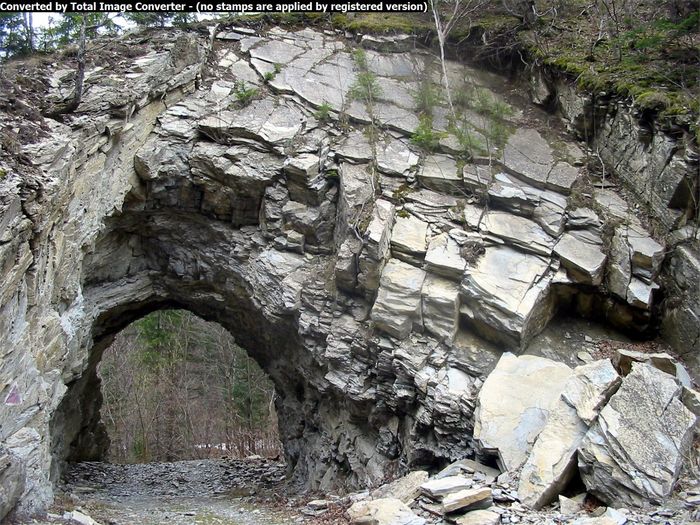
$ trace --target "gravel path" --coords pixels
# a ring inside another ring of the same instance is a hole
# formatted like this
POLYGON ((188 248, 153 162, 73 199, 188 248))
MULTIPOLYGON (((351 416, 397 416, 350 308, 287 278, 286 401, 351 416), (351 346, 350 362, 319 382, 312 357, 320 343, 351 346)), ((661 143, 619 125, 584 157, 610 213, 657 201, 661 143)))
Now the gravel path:
POLYGON ((294 523, 299 516, 298 512, 286 506, 284 496, 286 489, 284 464, 262 459, 246 460, 203 460, 127 465, 89 462, 73 465, 65 476, 65 480, 59 489, 54 507, 46 520, 15 521, 39 525, 63 523, 79 523, 83 518, 79 515, 66 514, 76 511, 91 518, 101 525, 282 525, 294 523))

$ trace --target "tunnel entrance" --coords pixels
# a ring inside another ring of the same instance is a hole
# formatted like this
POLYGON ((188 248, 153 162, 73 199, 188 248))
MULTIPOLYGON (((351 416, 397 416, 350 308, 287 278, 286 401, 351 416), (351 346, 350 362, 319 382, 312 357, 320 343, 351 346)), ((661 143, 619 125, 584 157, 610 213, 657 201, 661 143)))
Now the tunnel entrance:
POLYGON ((183 460, 227 457, 237 459, 255 456, 279 459, 282 454, 275 403, 279 398, 272 380, 235 340, 231 333, 215 322, 209 322, 184 309, 158 309, 136 320, 113 336, 95 345, 90 355, 90 364, 81 377, 70 385, 52 421, 55 480, 59 478, 68 464, 83 461, 107 461, 114 463, 170 462, 183 460))
POLYGON ((185 310, 159 310, 148 315, 121 331, 105 351, 96 371, 101 381, 102 400, 101 418, 109 438, 109 446, 105 459, 111 462, 126 463, 196 459, 219 457, 244 458, 249 456, 278 457, 281 453, 276 411, 274 406, 275 390, 271 380, 235 341, 231 334, 216 323, 207 322, 185 310))

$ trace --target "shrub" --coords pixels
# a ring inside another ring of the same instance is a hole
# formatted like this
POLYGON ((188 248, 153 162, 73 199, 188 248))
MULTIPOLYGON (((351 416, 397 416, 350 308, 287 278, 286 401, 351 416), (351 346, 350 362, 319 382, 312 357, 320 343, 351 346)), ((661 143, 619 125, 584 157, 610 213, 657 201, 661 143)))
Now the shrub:
POLYGON ((234 95, 239 106, 242 107, 248 106, 257 95, 258 93, 258 89, 253 87, 246 87, 245 81, 240 80, 234 83, 234 95))
POLYGON ((323 102, 314 113, 314 117, 318 120, 324 122, 330 119, 330 113, 332 108, 330 104, 326 102, 323 102))
POLYGON ((444 137, 444 133, 434 130, 432 124, 432 119, 424 116, 420 120, 419 126, 416 129, 411 136, 410 141, 417 146, 427 151, 433 151, 437 149, 440 139, 444 137))

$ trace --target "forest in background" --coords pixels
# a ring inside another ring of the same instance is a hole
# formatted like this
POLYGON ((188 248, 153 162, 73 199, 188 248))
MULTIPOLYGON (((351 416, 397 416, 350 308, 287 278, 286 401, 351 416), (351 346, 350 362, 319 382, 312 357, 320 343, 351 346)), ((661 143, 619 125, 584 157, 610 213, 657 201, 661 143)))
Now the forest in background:
POLYGON ((207 322, 184 310, 156 311, 134 323, 121 332, 105 353, 98 369, 102 382, 104 401, 101 414, 111 440, 109 459, 114 462, 128 462, 169 461, 220 456, 243 457, 255 454, 274 458, 281 453, 274 402, 274 388, 270 380, 260 368, 221 326, 207 322))

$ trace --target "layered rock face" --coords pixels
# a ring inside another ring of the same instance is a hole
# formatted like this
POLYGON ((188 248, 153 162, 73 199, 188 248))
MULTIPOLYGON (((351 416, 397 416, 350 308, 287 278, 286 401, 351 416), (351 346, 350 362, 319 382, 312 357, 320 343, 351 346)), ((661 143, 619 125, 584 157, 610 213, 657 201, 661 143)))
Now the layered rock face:
MULTIPOLYGON (((44 509, 64 462, 102 457, 108 442, 99 421, 100 395, 96 366, 114 334, 138 317, 159 308, 182 307, 227 328, 276 383, 281 436, 291 475, 311 488, 373 485, 398 468, 441 465, 471 454, 476 395, 503 349, 523 350, 563 305, 587 314, 595 310, 627 329, 644 330, 649 324, 664 251, 631 213, 617 223, 612 244, 603 230, 626 203, 608 190, 593 191, 582 204, 575 196, 583 154, 574 143, 546 137, 519 111, 505 123, 511 133, 502 147, 473 155, 474 162, 459 162, 446 108, 439 104, 432 110, 442 152, 423 152, 408 140, 419 125, 415 96, 424 81, 441 83, 432 55, 425 52, 399 53, 368 51, 360 61, 342 36, 306 30, 293 32, 275 28, 262 35, 240 27, 212 36, 172 33, 155 35, 139 57, 119 57, 111 68, 89 71, 85 98, 64 125, 50 120, 44 138, 22 148, 32 165, 0 180, 0 261, 4 277, 0 290, 0 402, 0 484, 8 500, 3 513, 18 502, 20 513, 44 509), (372 73, 382 93, 376 97, 351 96, 361 71, 372 73), (249 89, 258 89, 250 104, 245 100, 249 89)), ((502 102, 487 86, 498 80, 458 64, 449 64, 452 86, 463 91, 477 89, 502 102)), ((468 127, 475 136, 488 134, 488 116, 466 112, 468 127)), ((70 96, 65 71, 55 70, 52 97, 70 96)))

